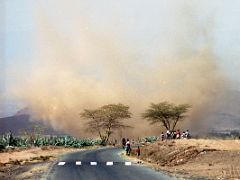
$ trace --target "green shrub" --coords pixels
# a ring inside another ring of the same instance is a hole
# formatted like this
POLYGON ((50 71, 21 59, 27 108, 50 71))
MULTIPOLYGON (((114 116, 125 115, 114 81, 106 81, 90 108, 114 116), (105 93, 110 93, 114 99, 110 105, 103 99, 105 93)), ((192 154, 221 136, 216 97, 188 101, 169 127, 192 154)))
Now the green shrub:
POLYGON ((57 146, 72 147, 77 148, 87 146, 99 145, 101 144, 101 140, 87 139, 83 139, 77 138, 70 136, 34 136, 33 143, 31 143, 32 141, 31 137, 27 137, 23 136, 16 137, 12 136, 11 140, 11 144, 9 140, 9 135, 3 135, 1 136, 0 137, 0 149, 4 149, 8 147, 10 144, 10 146, 19 147, 23 147, 34 146, 38 147, 43 146, 57 146))

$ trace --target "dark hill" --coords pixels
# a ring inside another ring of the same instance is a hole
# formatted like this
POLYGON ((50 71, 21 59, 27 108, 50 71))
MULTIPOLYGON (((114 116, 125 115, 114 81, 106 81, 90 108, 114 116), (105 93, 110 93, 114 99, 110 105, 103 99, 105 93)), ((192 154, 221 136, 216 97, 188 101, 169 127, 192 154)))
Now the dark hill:
POLYGON ((60 132, 54 130, 54 129, 49 126, 44 125, 41 121, 30 121, 30 115, 21 113, 18 112, 16 115, 8 117, 0 118, 0 134, 2 134, 6 133, 10 131, 14 134, 18 135, 19 134, 21 130, 26 130, 32 132, 33 132, 34 128, 34 127, 39 126, 44 128, 44 134, 49 135, 56 135, 65 134, 60 132))

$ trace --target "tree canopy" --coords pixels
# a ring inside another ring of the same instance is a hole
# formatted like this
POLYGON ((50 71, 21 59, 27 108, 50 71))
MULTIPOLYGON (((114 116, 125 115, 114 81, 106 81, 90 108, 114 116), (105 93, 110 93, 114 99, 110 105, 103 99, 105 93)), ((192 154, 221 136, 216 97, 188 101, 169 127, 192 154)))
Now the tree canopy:
POLYGON ((121 128, 131 127, 126 125, 122 122, 122 120, 131 118, 131 114, 129 111, 129 106, 128 106, 121 104, 109 104, 101 107, 97 109, 89 110, 90 109, 85 109, 80 115, 81 117, 89 120, 87 123, 87 130, 93 132, 97 132, 102 141, 102 144, 107 144, 109 140, 110 135, 112 134, 114 130, 121 128))
POLYGON ((175 130, 175 128, 179 121, 183 120, 186 116, 186 114, 188 111, 190 107, 190 105, 188 104, 183 104, 177 105, 164 101, 166 102, 161 102, 157 104, 151 103, 150 107, 142 114, 143 115, 141 116, 151 122, 149 123, 152 124, 161 123, 163 127, 164 127, 168 130, 172 130, 171 131, 175 130))

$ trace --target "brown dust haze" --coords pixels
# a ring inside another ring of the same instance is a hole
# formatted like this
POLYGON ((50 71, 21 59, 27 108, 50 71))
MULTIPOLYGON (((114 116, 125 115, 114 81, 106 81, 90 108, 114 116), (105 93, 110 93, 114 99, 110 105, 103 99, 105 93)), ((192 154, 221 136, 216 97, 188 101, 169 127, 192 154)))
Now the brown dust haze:
MULTIPOLYGON (((36 12, 36 23, 34 61, 30 75, 24 84, 18 84, 14 92, 16 96, 25 102, 32 110, 32 119, 41 119, 55 128, 77 136, 85 136, 85 121, 79 117, 79 113, 88 108, 92 109, 110 103, 122 103, 130 106, 133 117, 127 123, 133 126, 127 133, 134 136, 141 136, 160 133, 160 126, 149 126, 147 122, 141 118, 141 113, 153 102, 169 101, 175 103, 189 103, 192 108, 183 127, 188 127, 194 122, 200 122, 208 118, 208 112, 214 109, 214 105, 226 90, 226 78, 217 65, 217 59, 213 51, 214 45, 211 31, 214 24, 214 18, 206 18, 202 22, 198 22, 194 10, 188 11, 182 6, 176 11, 169 29, 167 33, 163 35, 159 32, 159 36, 165 36, 166 41, 149 57, 141 57, 142 52, 137 48, 138 44, 132 45, 125 45, 128 39, 124 40, 121 34, 125 27, 106 29, 106 32, 95 30, 83 16, 76 17, 65 31, 61 30, 42 9, 36 12)), ((57 21, 59 25, 64 17, 60 16, 57 21)), ((65 9, 65 14, 68 14, 70 10, 65 9)), ((63 5, 59 5, 60 10, 63 5)))

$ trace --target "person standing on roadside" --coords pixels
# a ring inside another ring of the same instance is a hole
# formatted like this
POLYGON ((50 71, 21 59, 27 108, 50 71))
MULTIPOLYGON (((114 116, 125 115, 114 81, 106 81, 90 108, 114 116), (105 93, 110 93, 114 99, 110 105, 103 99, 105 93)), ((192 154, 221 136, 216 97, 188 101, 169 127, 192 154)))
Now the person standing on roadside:
POLYGON ((181 133, 179 129, 178 128, 176 135, 176 139, 180 139, 181 137, 181 133))
POLYGON ((190 139, 190 135, 189 130, 186 130, 185 135, 187 139, 190 139))
POLYGON ((124 137, 122 140, 122 144, 123 150, 125 148, 126 144, 126 139, 124 137))
POLYGON ((167 130, 166 135, 167 139, 170 139, 171 135, 171 134, 170 130, 167 130))
POLYGON ((137 151, 137 155, 139 158, 140 154, 140 147, 138 145, 137 151))
POLYGON ((162 131, 161 136, 161 141, 164 141, 165 137, 164 133, 162 131))
POLYGON ((129 139, 127 139, 126 146, 126 155, 130 155, 131 149, 131 147, 129 139))

